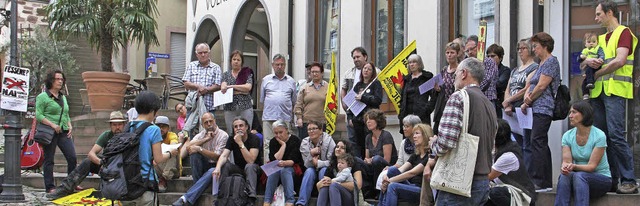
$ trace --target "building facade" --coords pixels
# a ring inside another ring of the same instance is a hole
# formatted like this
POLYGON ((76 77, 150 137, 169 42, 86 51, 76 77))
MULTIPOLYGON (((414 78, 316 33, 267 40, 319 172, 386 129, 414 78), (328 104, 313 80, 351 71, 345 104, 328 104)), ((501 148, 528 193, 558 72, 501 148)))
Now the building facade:
MULTIPOLYGON (((297 0, 280 1, 258 0, 188 0, 186 12, 186 62, 195 60, 194 49, 196 44, 204 42, 212 47, 211 58, 225 70, 229 68, 229 54, 236 49, 245 52, 245 65, 255 69, 258 79, 271 72, 270 57, 278 53, 288 55, 288 73, 296 79, 305 78, 304 64, 314 60, 329 65, 331 51, 337 54, 338 74, 344 74, 353 64, 350 53, 353 48, 363 46, 369 52, 369 60, 381 69, 411 41, 416 40, 418 54, 422 56, 426 70, 436 73, 445 65, 444 45, 459 36, 478 35, 478 22, 487 21, 487 46, 496 43, 506 49, 503 64, 513 68, 519 64, 516 46, 517 41, 542 31, 549 33, 555 40, 554 54, 561 63, 563 84, 570 85, 573 97, 580 97, 578 82, 582 76, 575 69, 574 53, 583 50, 582 36, 587 30, 601 34, 605 31, 595 21, 594 1, 578 0, 566 1, 532 0, 527 1, 507 0, 453 0, 433 1, 411 0, 297 0)), ((639 101, 634 99, 628 102, 627 123, 627 136, 636 156, 640 155, 638 139, 640 108, 636 106, 639 101)), ((549 144, 552 150, 553 164, 559 168, 561 160, 561 136, 569 128, 568 121, 553 121, 549 134, 549 144)), ((638 33, 638 6, 636 1, 619 1, 622 21, 638 33)), ((391 124, 397 124, 397 120, 392 120, 395 115, 389 115, 391 124)), ((635 88, 640 85, 636 74, 635 88)), ((554 176, 557 177, 559 169, 554 169, 554 176)), ((170 69, 181 70, 181 66, 170 69)), ((390 107, 385 108, 392 114, 390 107)))

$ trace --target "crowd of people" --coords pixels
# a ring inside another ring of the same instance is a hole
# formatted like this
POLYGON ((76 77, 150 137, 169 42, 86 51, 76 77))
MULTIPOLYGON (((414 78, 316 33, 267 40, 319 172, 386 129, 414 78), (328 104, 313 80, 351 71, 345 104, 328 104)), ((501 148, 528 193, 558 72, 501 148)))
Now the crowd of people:
MULTIPOLYGON (((354 93, 355 99, 365 104, 363 111, 355 112, 343 101, 342 105, 347 114, 347 138, 337 139, 324 131, 325 119, 323 111, 328 85, 323 79, 324 67, 322 63, 312 62, 308 64, 305 79, 297 81, 285 73, 286 57, 277 53, 272 60, 273 73, 263 77, 260 87, 256 88, 256 76, 251 68, 243 67, 243 53, 236 50, 230 54, 230 69, 224 71, 209 59, 210 47, 205 43, 197 44, 195 51, 198 60, 188 64, 182 80, 190 93, 187 101, 174 105, 178 118, 174 123, 165 116, 156 116, 160 106, 157 95, 146 91, 139 94, 135 101, 136 118, 130 122, 119 110, 112 112, 108 121, 111 129, 101 134, 85 160, 77 166, 68 103, 61 90, 66 81, 62 71, 51 71, 46 78, 46 90, 37 96, 36 117, 39 123, 49 126, 55 131, 51 143, 44 146, 44 180, 48 198, 55 199, 72 193, 89 173, 99 173, 103 163, 100 153, 110 138, 119 133, 132 131, 144 122, 154 122, 140 137, 140 157, 142 178, 156 182, 160 193, 166 191, 168 182, 181 176, 183 160, 190 162, 193 185, 172 205, 194 205, 205 190, 212 186, 216 192, 221 179, 238 173, 246 179, 249 199, 255 200, 259 184, 265 187, 264 205, 272 204, 277 186, 282 185, 285 205, 309 205, 315 190, 318 205, 359 205, 366 199, 378 199, 378 205, 396 205, 401 201, 431 205, 524 205, 535 204, 537 192, 550 191, 553 186, 551 153, 548 134, 554 111, 554 98, 561 81, 561 67, 556 56, 551 55, 555 46, 553 37, 541 31, 517 42, 517 48, 520 64, 512 69, 502 65, 505 49, 495 44, 488 46, 485 61, 477 60, 478 37, 460 38, 446 44, 444 51, 447 63, 438 73, 439 83, 432 90, 421 93, 418 87, 436 76, 425 70, 421 55, 413 54, 407 58, 408 74, 404 76, 398 118, 401 123, 402 142, 397 146, 391 131, 386 130, 387 116, 379 108, 382 101, 382 85, 376 79, 380 70, 369 60, 366 49, 357 46, 351 53, 354 64, 341 78, 341 97, 354 93), (454 153, 467 134, 478 137, 476 158, 472 163, 470 197, 431 188, 430 179, 436 175, 438 159, 454 153), (521 133, 512 131, 508 123, 501 119, 504 115, 513 116, 517 111, 532 112, 533 126, 521 133), (233 102, 222 106, 226 128, 219 128, 214 117, 213 92, 220 91, 224 93, 233 90, 233 102), (66 158, 68 176, 56 187, 53 180, 53 158, 57 146, 66 158), (283 169, 266 176, 266 182, 260 183, 260 166, 274 161, 283 169), (259 100, 264 106, 262 117, 254 116, 252 90, 259 90, 259 100), (183 144, 178 148, 162 154, 161 144, 183 144)), ((624 136, 626 100, 633 99, 631 77, 637 39, 628 28, 618 24, 616 3, 602 1, 595 9, 596 21, 607 29, 607 33, 598 37, 596 50, 591 36, 585 40, 585 45, 603 55, 584 55, 582 66, 591 72, 585 86, 587 100, 574 101, 569 112, 569 122, 573 128, 562 135, 562 154, 562 164, 557 183, 556 205, 588 205, 589 198, 600 197, 610 190, 625 194, 638 193, 633 168, 633 157, 624 136)), ((143 205, 152 205, 157 200, 152 190, 132 202, 143 205)))

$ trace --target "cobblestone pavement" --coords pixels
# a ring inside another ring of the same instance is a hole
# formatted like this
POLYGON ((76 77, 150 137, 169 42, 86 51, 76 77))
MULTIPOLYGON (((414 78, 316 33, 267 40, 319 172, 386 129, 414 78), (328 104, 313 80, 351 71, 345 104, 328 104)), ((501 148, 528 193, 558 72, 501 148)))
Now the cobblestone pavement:
POLYGON ((25 197, 25 202, 21 203, 4 203, 0 202, 0 206, 43 206, 56 205, 46 200, 44 189, 38 189, 26 186, 23 186, 23 193, 25 197))

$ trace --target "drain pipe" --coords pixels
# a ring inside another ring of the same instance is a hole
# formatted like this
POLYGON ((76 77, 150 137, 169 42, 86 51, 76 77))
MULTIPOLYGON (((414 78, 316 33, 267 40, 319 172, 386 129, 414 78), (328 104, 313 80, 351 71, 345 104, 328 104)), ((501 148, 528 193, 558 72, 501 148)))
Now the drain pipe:
POLYGON ((510 43, 509 48, 511 48, 509 52, 510 56, 509 64, 510 68, 514 68, 518 65, 517 62, 518 57, 517 50, 518 49, 513 49, 518 47, 518 43, 516 42, 519 42, 518 35, 518 22, 519 18, 518 17, 519 10, 518 3, 519 5, 518 0, 511 0, 510 3, 510 35, 509 40, 510 38, 510 43))
POLYGON ((287 63, 288 66, 287 71, 288 74, 293 75, 293 67, 292 63, 293 55, 292 51, 293 47, 292 39, 293 29, 293 9, 294 5, 293 0, 289 0, 288 15, 288 32, 287 49, 287 53, 289 56, 287 63))

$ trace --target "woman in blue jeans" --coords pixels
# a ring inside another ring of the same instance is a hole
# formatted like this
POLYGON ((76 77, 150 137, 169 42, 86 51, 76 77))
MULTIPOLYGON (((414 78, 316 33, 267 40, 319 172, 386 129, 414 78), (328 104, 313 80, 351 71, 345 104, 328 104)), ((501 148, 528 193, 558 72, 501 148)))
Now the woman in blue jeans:
POLYGON ((272 125, 272 127, 275 137, 270 140, 269 149, 269 161, 279 161, 278 166, 283 167, 283 169, 268 176, 265 192, 264 205, 267 206, 271 204, 275 190, 279 182, 281 182, 284 190, 285 202, 287 206, 293 205, 295 200, 294 195, 294 184, 293 180, 294 174, 294 165, 298 164, 298 165, 302 164, 302 159, 300 151, 300 139, 294 135, 290 135, 286 122, 282 120, 277 120, 272 125))
MULTIPOLYGON (((425 166, 429 160, 428 147, 429 138, 433 136, 433 132, 430 126, 425 124, 417 124, 413 130, 413 138, 415 145, 415 153, 411 155, 408 161, 399 168, 392 166, 388 169, 387 175, 383 177, 378 205, 382 206, 391 205, 397 205, 399 199, 413 203, 420 203, 420 197, 422 182, 422 176, 425 166)), ((428 187, 426 191, 432 191, 428 187)))
POLYGON ((610 188, 612 180, 606 153, 605 151, 607 146, 606 137, 603 131, 593 126, 593 110, 587 101, 580 101, 573 104, 569 115, 570 123, 574 128, 566 132, 562 138, 562 161, 561 174, 558 181, 557 188, 557 195, 555 201, 556 206, 570 205, 572 197, 575 205, 589 205, 589 199, 603 196, 610 188))
POLYGON ((323 124, 313 120, 308 122, 307 129, 309 136, 303 139, 300 145, 300 151, 305 167, 307 168, 304 173, 299 193, 299 198, 295 205, 308 205, 308 201, 316 181, 323 177, 327 166, 329 166, 330 160, 336 145, 332 137, 328 134, 322 131, 323 124))
MULTIPOLYGON (((69 115, 69 108, 66 97, 61 91, 66 82, 64 74, 59 70, 53 70, 46 74, 45 83, 46 90, 39 94, 36 98, 36 118, 39 123, 50 126, 55 131, 50 144, 44 146, 44 160, 43 171, 45 187, 47 193, 54 193, 55 187, 53 173, 54 159, 56 148, 58 146, 64 155, 67 162, 67 174, 69 174, 75 169, 77 162, 75 149, 72 137, 72 127, 69 115)), ((76 189, 82 189, 77 186, 76 189)))
MULTIPOLYGON (((316 185, 319 191, 318 195, 317 204, 319 206, 340 205, 344 206, 355 205, 354 190, 356 185, 360 191, 361 190, 363 181, 362 168, 364 167, 364 163, 358 157, 354 157, 355 161, 351 168, 351 172, 355 182, 333 183, 331 181, 338 172, 337 163, 337 158, 345 154, 353 154, 355 147, 354 149, 348 140, 338 140, 333 154, 331 158, 330 166, 328 167, 324 176, 316 185)), ((358 201, 364 201, 363 199, 358 201)))

